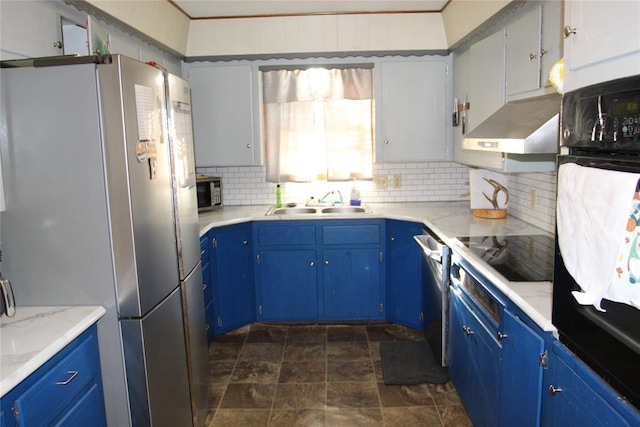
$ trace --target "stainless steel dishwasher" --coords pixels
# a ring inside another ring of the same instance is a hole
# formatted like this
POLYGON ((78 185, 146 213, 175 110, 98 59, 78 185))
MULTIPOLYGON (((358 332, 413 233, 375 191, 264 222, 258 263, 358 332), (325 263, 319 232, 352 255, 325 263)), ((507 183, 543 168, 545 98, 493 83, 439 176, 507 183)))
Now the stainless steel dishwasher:
POLYGON ((423 271, 426 270, 424 287, 426 292, 428 292, 432 295, 432 299, 440 302, 439 307, 433 307, 440 310, 440 352, 432 345, 432 350, 436 356, 440 353, 441 366, 448 366, 448 358, 447 354, 448 344, 449 294, 451 255, 451 249, 437 236, 430 229, 425 229, 421 235, 414 236, 414 240, 418 243, 424 253, 423 262, 423 271))

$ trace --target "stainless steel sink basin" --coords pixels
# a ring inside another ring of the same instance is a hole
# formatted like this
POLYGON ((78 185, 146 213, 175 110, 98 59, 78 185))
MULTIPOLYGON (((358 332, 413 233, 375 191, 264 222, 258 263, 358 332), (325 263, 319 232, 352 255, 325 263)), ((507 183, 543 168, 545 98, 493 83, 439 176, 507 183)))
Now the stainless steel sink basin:
POLYGON ((366 207, 358 206, 343 206, 337 207, 336 206, 332 207, 322 208, 322 213, 327 213, 325 214, 334 213, 344 214, 353 213, 367 213, 366 207))
POLYGON ((345 215, 352 214, 358 214, 371 213, 371 210, 365 206, 338 206, 322 207, 300 206, 287 206, 279 207, 273 206, 266 212, 265 216, 282 215, 312 215, 321 216, 325 214, 341 214, 345 215))
POLYGON ((317 209, 310 207, 284 207, 278 208, 272 207, 267 213, 266 215, 282 215, 309 214, 313 214, 317 213, 317 209))

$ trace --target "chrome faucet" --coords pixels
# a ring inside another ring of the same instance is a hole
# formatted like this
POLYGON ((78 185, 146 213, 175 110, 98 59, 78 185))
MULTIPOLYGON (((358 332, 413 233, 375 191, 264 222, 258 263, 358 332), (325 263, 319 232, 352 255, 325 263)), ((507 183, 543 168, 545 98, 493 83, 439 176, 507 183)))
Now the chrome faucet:
MULTIPOLYGON (((337 193, 341 204, 345 203, 344 202, 342 195, 340 191, 328 191, 319 201, 320 203, 324 203, 328 200, 325 200, 331 195, 335 195, 333 194, 337 193)), ((334 198, 330 201, 331 205, 335 204, 336 199, 334 198)))

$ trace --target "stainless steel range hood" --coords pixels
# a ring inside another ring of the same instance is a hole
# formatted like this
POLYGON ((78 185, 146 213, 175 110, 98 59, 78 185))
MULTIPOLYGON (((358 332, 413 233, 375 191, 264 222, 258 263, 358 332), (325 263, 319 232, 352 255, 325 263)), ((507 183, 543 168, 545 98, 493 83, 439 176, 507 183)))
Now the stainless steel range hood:
POLYGON ((551 94, 538 97, 509 102, 477 127, 463 137, 463 148, 467 149, 518 154, 548 154, 557 153, 559 149, 559 115, 561 103, 561 96, 557 94, 551 94))

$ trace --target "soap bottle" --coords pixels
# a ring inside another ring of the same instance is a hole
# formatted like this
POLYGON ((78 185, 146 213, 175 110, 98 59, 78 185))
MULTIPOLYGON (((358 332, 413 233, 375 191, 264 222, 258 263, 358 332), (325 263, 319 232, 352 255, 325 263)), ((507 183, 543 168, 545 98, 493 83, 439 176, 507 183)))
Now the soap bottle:
POLYGON ((353 206, 360 206, 361 204, 359 191, 354 187, 353 187, 350 194, 350 205, 353 206))
POLYGON ((276 189, 276 207, 280 208, 281 206, 282 208, 282 190, 280 184, 277 184, 276 189))

